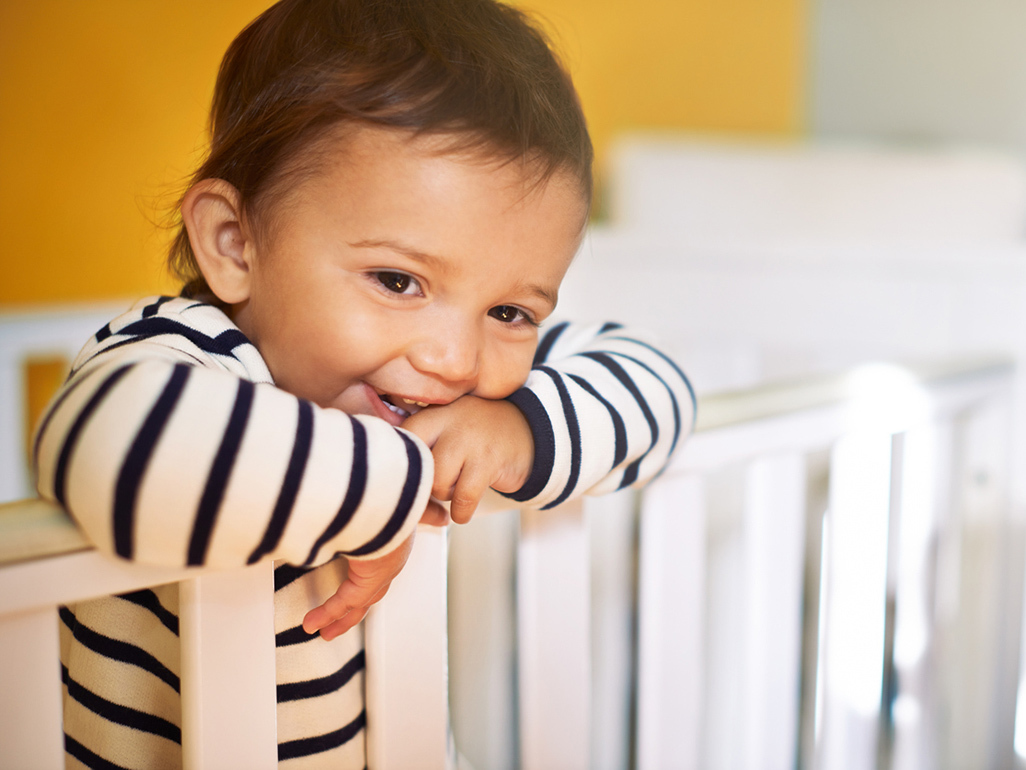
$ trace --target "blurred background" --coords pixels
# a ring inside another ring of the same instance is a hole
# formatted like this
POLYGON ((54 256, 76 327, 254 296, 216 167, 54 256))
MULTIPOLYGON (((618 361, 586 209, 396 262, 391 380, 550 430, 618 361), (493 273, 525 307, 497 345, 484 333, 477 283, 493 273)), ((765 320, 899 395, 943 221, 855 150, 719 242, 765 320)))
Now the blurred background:
MULTIPOLYGON (((1010 0, 533 0, 517 4, 537 14, 575 77, 596 146, 597 196, 592 231, 564 287, 561 308, 572 318, 619 319, 655 328, 691 377, 700 395, 831 372, 871 360, 907 361, 986 354, 1026 363, 1026 2, 1010 0)), ((204 150, 206 113, 220 56, 236 33, 270 3, 266 0, 0 0, 0 320, 49 313, 55 308, 127 305, 140 296, 178 290, 163 270, 170 212, 204 150)), ((700 767, 1017 767, 1023 762, 1013 746, 1019 681, 1026 490, 1026 382, 1017 374, 1005 453, 999 429, 961 454, 986 457, 987 474, 971 461, 956 463, 973 486, 916 557, 926 559, 920 599, 947 596, 945 609, 929 615, 923 650, 933 650, 924 700, 940 710, 911 753, 884 751, 875 736, 867 759, 820 758, 815 745, 816 612, 822 552, 805 555, 802 633, 806 636, 803 713, 786 764, 743 761, 732 744, 731 709, 729 654, 711 663, 700 767), (951 627, 931 637, 945 611, 951 627)), ((517 521, 499 516, 454 534, 453 665, 454 729, 465 756, 478 769, 517 766, 511 573, 517 521)), ((595 668, 596 722, 611 727, 593 742, 593 767, 627 767, 636 761, 629 719, 635 599, 612 593, 636 578, 637 518, 600 520, 593 549, 611 569, 595 576, 593 608, 598 643, 613 661, 595 668), (609 653, 608 638, 623 635, 621 649, 609 653)), ((709 516, 710 612, 729 612, 735 593, 729 544, 737 534, 737 483, 727 473, 712 498, 709 516)), ((27 411, 8 431, 28 431, 68 361, 45 353, 26 359, 27 411)), ((826 522, 829 473, 809 459, 808 543, 826 522)), ((710 619, 709 645, 723 642, 731 620, 710 619)), ((1026 755, 1025 718, 1018 749, 1026 755)))
MULTIPOLYGON (((171 287, 160 269, 166 234, 158 229, 203 150, 206 114, 220 57, 235 34, 270 3, 265 0, 155 0, 141 3, 134 0, 1 0, 0 13, 0 228, 5 234, 4 279, 0 284, 0 302, 5 306, 84 299, 133 297, 171 287)), ((575 0, 548 0, 523 5, 540 13, 578 82, 602 165, 607 149, 616 133, 633 128, 679 128, 795 137, 808 131, 813 79, 809 64, 814 8, 796 0, 693 2, 655 0, 633 3, 575 0)))

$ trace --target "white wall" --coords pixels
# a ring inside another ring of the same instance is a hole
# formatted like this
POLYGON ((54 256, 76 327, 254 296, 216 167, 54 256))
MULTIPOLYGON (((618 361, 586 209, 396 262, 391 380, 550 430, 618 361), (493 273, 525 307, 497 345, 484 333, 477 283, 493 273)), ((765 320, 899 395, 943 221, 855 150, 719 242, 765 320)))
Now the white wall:
POLYGON ((810 35, 810 70, 812 83, 808 117, 814 135, 888 139, 915 143, 957 141, 1001 147, 1026 153, 1026 4, 1018 0, 819 0, 812 5, 813 19, 810 35))

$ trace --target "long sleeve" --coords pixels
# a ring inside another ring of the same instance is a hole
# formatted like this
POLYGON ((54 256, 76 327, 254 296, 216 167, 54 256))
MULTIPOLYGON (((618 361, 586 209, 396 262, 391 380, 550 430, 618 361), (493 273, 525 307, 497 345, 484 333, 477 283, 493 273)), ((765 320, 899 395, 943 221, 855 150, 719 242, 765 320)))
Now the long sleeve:
POLYGON ((37 435, 35 454, 39 493, 64 505, 95 544, 103 551, 147 563, 233 566, 271 557, 299 565, 323 564, 339 553, 355 558, 378 556, 392 549, 412 532, 427 502, 433 471, 431 453, 417 438, 380 420, 321 408, 276 388, 256 350, 219 310, 185 299, 145 301, 100 331, 76 362, 74 371, 46 414, 37 435))
POLYGON ((524 386, 509 398, 527 417, 536 443, 533 469, 522 490, 508 496, 533 508, 549 508, 581 494, 600 494, 645 483, 664 468, 674 450, 694 427, 696 401, 692 387, 678 366, 651 343, 616 324, 577 326, 565 322, 553 326, 540 340, 531 374, 524 386))

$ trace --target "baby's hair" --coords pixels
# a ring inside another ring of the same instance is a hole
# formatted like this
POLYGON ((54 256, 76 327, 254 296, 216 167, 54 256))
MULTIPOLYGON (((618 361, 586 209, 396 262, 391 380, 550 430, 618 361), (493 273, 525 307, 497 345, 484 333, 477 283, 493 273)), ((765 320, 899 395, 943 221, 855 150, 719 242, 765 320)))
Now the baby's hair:
MULTIPOLYGON (((579 100, 569 77, 544 36, 520 11, 493 0, 281 0, 253 21, 232 42, 220 66, 211 109, 209 154, 192 178, 192 183, 208 178, 225 179, 239 190, 244 211, 250 215, 304 170, 296 158, 329 131, 343 122, 406 129, 415 133, 452 135, 454 152, 466 151, 506 162, 522 162, 540 183, 558 171, 568 171, 579 181, 584 201, 591 202, 593 151, 579 100)), ((170 249, 169 267, 184 282, 186 293, 197 296, 210 294, 198 268, 184 226, 180 226, 170 249)))

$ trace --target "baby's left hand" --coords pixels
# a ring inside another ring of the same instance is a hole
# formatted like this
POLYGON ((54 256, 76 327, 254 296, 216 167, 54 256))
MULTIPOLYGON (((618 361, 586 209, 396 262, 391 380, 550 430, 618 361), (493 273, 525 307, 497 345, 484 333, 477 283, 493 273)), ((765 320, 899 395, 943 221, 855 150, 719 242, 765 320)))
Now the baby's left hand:
POLYGON ((505 493, 515 492, 523 486, 531 471, 534 453, 533 437, 526 419, 517 407, 507 401, 489 400, 467 395, 447 405, 426 408, 407 418, 402 425, 420 438, 431 448, 434 459, 435 473, 432 494, 437 499, 450 501, 451 519, 459 524, 470 520, 484 492, 490 487, 505 493))
POLYGON ((384 596, 393 580, 399 573, 408 559, 413 545, 414 536, 412 533, 403 543, 382 557, 374 559, 348 560, 348 575, 334 595, 318 607, 308 612, 303 620, 303 628, 306 633, 313 634, 319 631, 322 638, 329 641, 343 634, 363 619, 371 606, 384 596))

